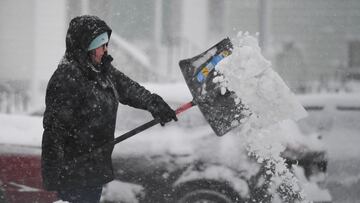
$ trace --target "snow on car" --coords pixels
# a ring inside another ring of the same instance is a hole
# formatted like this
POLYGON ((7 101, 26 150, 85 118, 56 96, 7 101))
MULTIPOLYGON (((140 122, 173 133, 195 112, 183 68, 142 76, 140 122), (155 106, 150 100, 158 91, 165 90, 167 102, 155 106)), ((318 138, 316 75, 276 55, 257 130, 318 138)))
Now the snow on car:
POLYGON ((318 132, 322 139, 328 153, 328 176, 326 182, 326 186, 330 191, 333 197, 334 202, 357 202, 360 198, 359 194, 360 182, 360 175, 359 171, 360 163, 359 157, 360 151, 359 145, 360 141, 359 133, 360 129, 360 94, 356 93, 324 93, 320 94, 316 94, 302 95, 298 97, 309 113, 309 117, 300 121, 299 124, 302 130, 307 133, 318 132))

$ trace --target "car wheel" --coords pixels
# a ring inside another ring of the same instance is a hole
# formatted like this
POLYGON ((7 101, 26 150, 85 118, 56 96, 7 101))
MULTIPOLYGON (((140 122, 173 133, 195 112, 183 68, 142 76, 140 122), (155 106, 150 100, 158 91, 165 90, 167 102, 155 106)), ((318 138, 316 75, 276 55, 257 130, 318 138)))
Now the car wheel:
POLYGON ((173 202, 180 203, 226 203, 243 202, 234 190, 228 186, 224 184, 213 181, 199 181, 195 182, 187 183, 176 189, 173 198, 173 202))
POLYGON ((5 193, 1 187, 0 188, 0 203, 6 203, 5 196, 5 194, 3 193, 5 193))

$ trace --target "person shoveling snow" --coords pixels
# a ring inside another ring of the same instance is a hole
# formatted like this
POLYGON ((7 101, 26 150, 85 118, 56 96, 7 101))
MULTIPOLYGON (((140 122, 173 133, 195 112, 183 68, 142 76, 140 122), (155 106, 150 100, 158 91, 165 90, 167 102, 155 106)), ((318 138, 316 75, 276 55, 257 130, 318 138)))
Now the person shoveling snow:
MULTIPOLYGON (((286 168, 283 160, 279 154, 283 149, 275 143, 262 143, 258 141, 276 131, 276 124, 287 119, 299 119, 305 115, 305 111, 299 103, 295 100, 294 96, 281 79, 271 68, 271 64, 261 55, 261 51, 255 38, 247 34, 239 34, 237 38, 233 40, 235 47, 228 38, 218 43, 205 52, 192 58, 180 61, 180 66, 188 86, 193 96, 193 100, 178 108, 174 113, 173 117, 195 105, 197 105, 216 134, 220 137, 231 131, 247 136, 244 142, 248 143, 249 155, 257 158, 258 162, 263 162, 267 167, 266 175, 270 178, 269 187, 280 191, 280 197, 287 202, 294 199, 304 199, 300 189, 296 184, 296 180, 286 168), (276 150, 266 151, 270 147, 276 150), (270 187, 273 182, 276 187, 270 187)), ((81 164, 89 158, 93 158, 102 153, 104 148, 111 148, 117 143, 162 122, 157 118, 136 128, 108 142, 86 154, 80 154, 75 163, 70 161, 68 165, 81 164)))

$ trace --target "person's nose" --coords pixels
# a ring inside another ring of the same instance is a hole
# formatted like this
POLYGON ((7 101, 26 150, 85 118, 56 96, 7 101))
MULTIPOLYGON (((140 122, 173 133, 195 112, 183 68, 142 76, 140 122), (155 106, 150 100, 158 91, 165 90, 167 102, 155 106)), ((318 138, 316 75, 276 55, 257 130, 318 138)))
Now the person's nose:
POLYGON ((103 51, 106 52, 108 51, 108 43, 107 43, 103 45, 103 51))

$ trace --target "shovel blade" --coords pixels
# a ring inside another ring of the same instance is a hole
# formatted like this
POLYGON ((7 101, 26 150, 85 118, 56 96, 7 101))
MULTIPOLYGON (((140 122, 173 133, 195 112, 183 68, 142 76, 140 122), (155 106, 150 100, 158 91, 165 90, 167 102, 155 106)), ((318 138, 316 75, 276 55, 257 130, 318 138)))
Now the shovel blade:
POLYGON ((227 56, 231 54, 233 46, 229 38, 226 38, 221 41, 206 51, 192 58, 182 60, 178 63, 195 102, 198 106, 203 115, 210 125, 217 136, 222 136, 231 130, 237 127, 241 124, 241 119, 249 115, 244 114, 246 110, 239 97, 235 93, 224 88, 221 84, 221 82, 215 82, 214 78, 224 76, 216 70, 217 63, 227 56))

